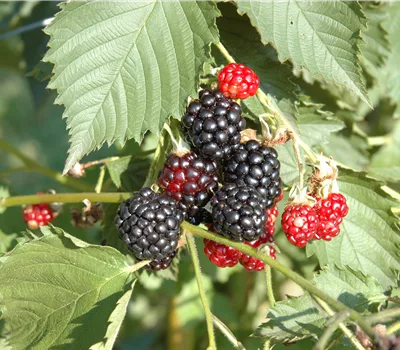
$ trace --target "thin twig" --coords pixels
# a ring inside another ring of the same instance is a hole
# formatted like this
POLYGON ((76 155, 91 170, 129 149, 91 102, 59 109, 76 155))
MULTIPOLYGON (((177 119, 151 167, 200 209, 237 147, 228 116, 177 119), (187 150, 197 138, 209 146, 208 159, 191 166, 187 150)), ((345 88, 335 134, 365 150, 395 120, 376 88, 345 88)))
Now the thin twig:
POLYGON ((316 345, 315 344, 314 350, 325 350, 328 342, 341 323, 347 319, 349 315, 347 311, 340 311, 342 312, 336 314, 334 313, 332 317, 333 317, 330 321, 329 325, 326 328, 324 332, 320 337, 316 345))
POLYGON ((400 308, 392 308, 365 317, 366 321, 372 324, 377 323, 381 323, 390 321, 400 316, 400 308))
POLYGON ((0 41, 20 34, 34 30, 39 28, 44 27, 51 23, 54 18, 55 17, 50 17, 52 18, 48 18, 35 22, 31 23, 13 30, 0 35, 0 41))
MULTIPOLYGON (((340 328, 343 332, 349 339, 358 350, 364 350, 364 348, 353 333, 349 328, 347 328, 345 324, 341 322, 339 325, 340 328)), ((326 311, 329 316, 333 316, 336 314, 335 313, 324 301, 317 297, 315 297, 315 298, 321 307, 326 311)))
POLYGON ((106 171, 105 165, 100 168, 100 171, 99 175, 95 188, 95 193, 101 193, 102 188, 106 171))
POLYGON ((389 335, 395 333, 400 330, 400 322, 398 322, 394 324, 389 327, 386 332, 389 335))
POLYGON ((207 326, 208 335, 209 341, 209 345, 208 349, 216 350, 216 344, 213 326, 213 316, 209 307, 205 290, 202 279, 200 264, 194 238, 191 234, 186 234, 186 238, 191 256, 194 268, 196 278, 200 297, 203 307, 205 315, 207 326))
POLYGON ((303 189, 304 181, 304 175, 306 170, 302 161, 299 147, 298 140, 294 137, 292 132, 290 132, 291 138, 292 136, 294 153, 295 154, 296 160, 298 164, 299 174, 299 185, 300 189, 303 189))
POLYGON ((236 338, 230 329, 218 318, 214 315, 212 315, 213 319, 213 322, 216 328, 218 328, 221 332, 235 348, 235 349, 242 350, 246 350, 242 343, 236 339, 236 338))

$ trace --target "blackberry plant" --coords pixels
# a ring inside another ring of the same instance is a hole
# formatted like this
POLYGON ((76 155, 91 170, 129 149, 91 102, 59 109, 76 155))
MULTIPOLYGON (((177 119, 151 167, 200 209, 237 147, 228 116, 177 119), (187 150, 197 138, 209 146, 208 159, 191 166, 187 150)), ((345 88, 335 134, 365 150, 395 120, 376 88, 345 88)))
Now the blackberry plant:
POLYGON ((266 349, 364 349, 379 350, 400 348, 400 229, 400 93, 400 2, 383 1, 153 1, 66 1, 0 2, 0 328, 0 349, 266 349))

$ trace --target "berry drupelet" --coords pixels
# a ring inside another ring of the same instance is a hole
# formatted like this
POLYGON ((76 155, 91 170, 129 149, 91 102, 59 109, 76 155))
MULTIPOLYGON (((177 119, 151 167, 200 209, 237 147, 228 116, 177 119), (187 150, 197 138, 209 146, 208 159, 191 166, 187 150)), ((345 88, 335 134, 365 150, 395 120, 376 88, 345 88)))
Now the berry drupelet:
POLYGON ((181 234, 180 224, 183 222, 183 213, 178 207, 178 203, 173 199, 167 196, 158 194, 146 187, 142 189, 131 198, 125 201, 119 206, 115 222, 121 238, 136 258, 140 260, 158 260, 162 265, 162 260, 170 257, 177 248, 179 238, 181 234))
POLYGON ((202 90, 199 94, 199 99, 191 102, 188 106, 185 114, 182 119, 182 125, 185 136, 188 142, 199 152, 202 157, 209 159, 218 160, 227 157, 235 151, 239 146, 241 136, 240 132, 245 129, 246 123, 242 115, 241 107, 235 102, 230 99, 223 96, 222 92, 215 90, 202 90))
POLYGON ((230 267, 236 266, 242 255, 242 253, 234 248, 225 245, 208 239, 204 239, 204 252, 211 262, 215 265, 221 268, 230 267))
POLYGON ((266 208, 270 208, 275 204, 275 199, 279 197, 281 193, 280 164, 277 152, 272 147, 263 146, 258 142, 254 140, 250 140, 245 143, 240 145, 231 157, 227 160, 223 162, 223 170, 225 182, 234 182, 238 180, 243 180, 248 186, 252 186, 261 194, 263 203, 266 208))
POLYGON ((230 239, 237 241, 252 241, 260 237, 263 232, 266 219, 266 214, 261 195, 252 187, 247 185, 240 180, 235 183, 226 184, 218 191, 211 201, 213 222, 216 232, 230 239))
POLYGON ((160 174, 158 182, 166 195, 171 197, 179 203, 179 208, 185 213, 187 220, 193 223, 199 220, 204 213, 199 213, 200 209, 206 205, 218 188, 217 166, 215 162, 204 159, 193 152, 189 152, 181 156, 172 154, 168 157, 160 174))

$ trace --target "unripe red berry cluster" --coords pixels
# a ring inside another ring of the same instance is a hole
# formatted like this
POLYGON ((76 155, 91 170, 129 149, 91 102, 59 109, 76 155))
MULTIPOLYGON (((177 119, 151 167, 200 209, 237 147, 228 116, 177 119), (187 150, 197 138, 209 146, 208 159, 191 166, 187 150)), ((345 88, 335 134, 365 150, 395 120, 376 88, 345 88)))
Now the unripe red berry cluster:
POLYGON ((287 205, 282 216, 282 228, 285 233, 288 240, 293 244, 299 247, 304 247, 312 239, 329 241, 340 233, 340 226, 349 209, 346 202, 346 198, 341 194, 332 192, 325 198, 316 198, 316 203, 312 206, 305 204, 291 204, 287 205))

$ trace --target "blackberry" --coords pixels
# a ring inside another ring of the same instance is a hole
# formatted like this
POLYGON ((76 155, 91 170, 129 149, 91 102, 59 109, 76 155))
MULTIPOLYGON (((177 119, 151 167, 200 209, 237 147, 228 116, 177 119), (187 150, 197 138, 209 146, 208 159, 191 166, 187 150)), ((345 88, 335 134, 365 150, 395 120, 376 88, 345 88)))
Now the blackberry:
POLYGON ((204 252, 211 262, 215 265, 221 268, 230 267, 236 266, 242 255, 242 253, 234 248, 212 241, 213 240, 204 239, 204 252))
POLYGON ((200 223, 207 224, 212 224, 212 216, 210 212, 203 208, 200 208, 198 212, 195 215, 187 217, 187 219, 186 220, 191 224, 196 226, 202 224, 200 223))
MULTIPOLYGON (((196 216, 200 209, 208 203, 214 193, 218 188, 217 165, 213 161, 204 159, 192 151, 181 156, 172 154, 168 157, 160 174, 158 182, 163 189, 165 194, 173 198, 179 203, 179 207, 185 214, 187 218, 192 218, 196 216)), ((201 213, 198 217, 201 218, 201 213)))
POLYGON ((245 143, 240 145, 233 155, 227 160, 223 162, 223 170, 225 182, 234 182, 238 180, 243 180, 246 184, 255 188, 261 194, 265 208, 271 208, 274 204, 275 198, 279 198, 281 191, 280 164, 276 150, 270 147, 260 145, 256 140, 250 140, 245 143))
POLYGON ((119 206, 115 222, 121 238, 125 243, 136 258, 140 260, 162 260, 170 256, 177 248, 178 242, 181 232, 180 228, 183 218, 183 213, 178 207, 178 203, 173 199, 167 196, 155 193, 148 187, 142 189, 131 198, 125 201, 119 206))
POLYGON ((213 222, 217 233, 236 241, 254 241, 262 235, 266 219, 266 212, 262 202, 262 198, 256 189, 245 184, 243 181, 239 180, 238 182, 224 185, 211 200, 213 222))
POLYGON ((204 157, 209 159, 218 160, 228 156, 239 147, 241 137, 240 132, 245 129, 246 124, 245 120, 242 116, 242 111, 240 106, 229 98, 224 97, 223 93, 218 90, 202 90, 199 94, 200 99, 192 101, 188 106, 185 114, 182 119, 182 127, 187 141, 204 157))
POLYGON ((171 264, 177 253, 177 250, 175 250, 165 258, 160 260, 154 260, 147 264, 145 268, 151 270, 155 271, 164 270, 168 268, 171 264))

